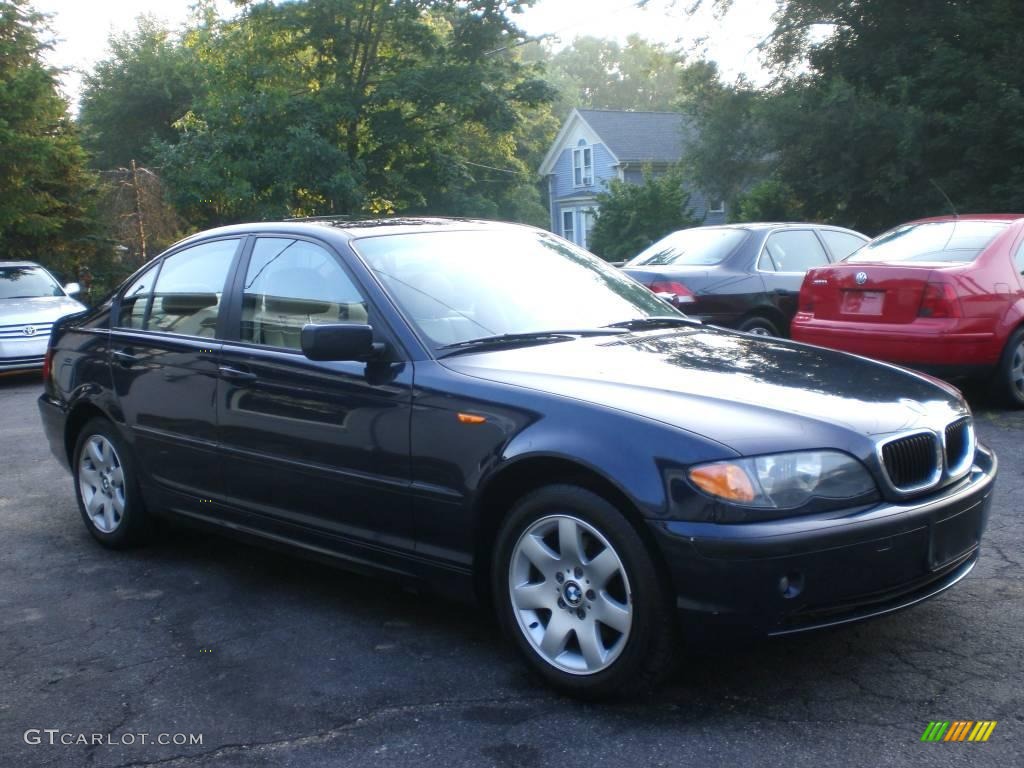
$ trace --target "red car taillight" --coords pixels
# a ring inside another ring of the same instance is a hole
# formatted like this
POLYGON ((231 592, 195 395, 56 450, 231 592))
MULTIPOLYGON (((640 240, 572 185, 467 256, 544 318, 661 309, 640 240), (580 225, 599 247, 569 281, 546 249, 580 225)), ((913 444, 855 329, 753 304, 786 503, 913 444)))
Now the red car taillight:
POLYGON ((692 303, 694 300, 692 291, 683 284, 677 281, 657 281, 648 285, 649 289, 653 292, 675 304, 692 303))
POLYGON ((961 308, 955 288, 951 283, 930 281, 926 283, 922 300, 918 313, 918 317, 937 318, 961 318, 961 308))
POLYGON ((44 358, 42 369, 42 376, 44 384, 48 384, 50 380, 52 372, 52 367, 53 351, 52 347, 48 347, 47 351, 44 358))

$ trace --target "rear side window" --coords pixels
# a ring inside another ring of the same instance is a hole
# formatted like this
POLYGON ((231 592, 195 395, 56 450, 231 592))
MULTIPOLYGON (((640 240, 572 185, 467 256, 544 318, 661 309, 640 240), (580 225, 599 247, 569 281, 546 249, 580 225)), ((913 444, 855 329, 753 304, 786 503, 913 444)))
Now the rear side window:
POLYGON ((238 238, 200 244, 176 253, 165 259, 156 282, 152 303, 146 327, 151 330, 191 336, 214 337, 222 295, 229 270, 239 243, 238 238))
POLYGON ((972 261, 1009 225, 1006 221, 943 221, 904 225, 884 233, 848 258, 847 262, 922 262, 967 263, 972 261))
POLYGON ((118 327, 142 329, 146 311, 153 287, 153 282, 157 274, 157 266, 147 269, 143 274, 131 282, 122 295, 117 323, 118 327))
POLYGON ((766 242, 764 250, 760 258, 758 266, 761 271, 791 273, 804 273, 808 270, 828 263, 828 258, 823 247, 812 230, 792 230, 772 233, 766 242))
POLYGON ((301 349, 300 336, 302 327, 307 324, 367 323, 367 302, 333 255, 323 247, 306 241, 282 238, 259 238, 253 250, 244 284, 240 339, 245 342, 295 350, 301 349))
POLYGON ((819 233, 829 249, 834 260, 839 261, 845 259, 853 253, 861 248, 867 242, 867 239, 845 232, 833 230, 819 230, 819 233))

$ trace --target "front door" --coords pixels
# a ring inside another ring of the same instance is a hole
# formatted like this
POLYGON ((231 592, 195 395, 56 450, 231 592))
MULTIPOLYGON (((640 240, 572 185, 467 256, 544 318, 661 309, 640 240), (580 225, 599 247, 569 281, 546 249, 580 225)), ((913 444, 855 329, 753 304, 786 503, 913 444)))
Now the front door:
POLYGON ((113 381, 122 417, 146 481, 154 481, 162 491, 176 491, 182 496, 170 504, 191 507, 196 500, 217 497, 222 490, 217 449, 216 394, 219 378, 219 343, 216 336, 224 290, 242 239, 229 238, 204 242, 172 253, 128 285, 119 302, 119 310, 113 322, 109 345, 113 381))
POLYGON ((300 329, 307 323, 374 323, 375 313, 337 255, 321 243, 303 239, 265 236, 257 239, 233 292, 241 307, 222 349, 218 403, 226 487, 232 504, 255 514, 280 535, 298 539, 311 530, 348 540, 412 550, 409 451, 412 368, 396 358, 391 362, 314 362, 300 352, 300 329))

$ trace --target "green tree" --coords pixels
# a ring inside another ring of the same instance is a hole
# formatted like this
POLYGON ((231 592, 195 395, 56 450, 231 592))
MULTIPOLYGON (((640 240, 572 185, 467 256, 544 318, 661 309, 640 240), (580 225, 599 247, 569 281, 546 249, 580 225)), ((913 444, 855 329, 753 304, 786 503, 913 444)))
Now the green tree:
POLYGON ((76 273, 83 263, 101 247, 93 214, 95 178, 86 170, 86 157, 67 113, 67 106, 57 89, 56 72, 41 59, 44 52, 45 17, 31 10, 26 0, 0 0, 0 258, 38 260, 69 276, 76 273))
POLYGON ((237 18, 222 20, 209 13, 184 38, 204 74, 204 89, 177 124, 178 139, 163 143, 158 157, 168 189, 187 218, 196 223, 211 224, 246 218, 333 214, 443 213, 541 220, 543 212, 533 174, 534 158, 556 129, 548 106, 553 94, 537 67, 521 62, 514 44, 521 36, 507 15, 528 0, 398 0, 309 0, 285 4, 249 3, 237 18))
POLYGON ((134 31, 111 36, 108 42, 109 56, 98 63, 92 72, 86 75, 80 105, 79 118, 84 146, 91 152, 93 165, 102 169, 127 168, 132 160, 145 165, 153 161, 155 141, 174 143, 178 134, 172 125, 189 110, 200 89, 199 76, 191 54, 174 35, 152 17, 140 16, 134 31))
POLYGON ((650 42, 636 35, 630 35, 623 46, 613 40, 591 37, 577 37, 570 46, 551 54, 542 44, 535 44, 526 53, 531 59, 545 63, 548 78, 560 94, 557 110, 561 114, 574 107, 605 109, 661 111, 673 109, 677 98, 680 77, 685 61, 682 53, 663 44, 650 42))
POLYGON ((645 171, 643 184, 631 184, 616 180, 611 181, 607 190, 597 196, 599 212, 591 238, 591 250, 608 261, 621 261, 631 258, 648 246, 673 231, 699 225, 690 209, 690 196, 684 187, 682 170, 677 167, 664 174, 654 176, 649 170, 645 171))
POLYGON ((1020 68, 1024 5, 1016 0, 948 0, 915 9, 885 0, 782 0, 774 29, 763 49, 777 77, 768 89, 725 88, 725 97, 686 107, 701 128, 701 185, 714 184, 716 158, 722 160, 722 178, 740 195, 753 179, 774 179, 790 188, 809 218, 832 221, 872 232, 918 216, 950 212, 941 188, 960 211, 1011 211, 1024 209, 1024 204, 1024 106, 1024 68, 1020 68), (731 124, 734 136, 716 130, 731 124))

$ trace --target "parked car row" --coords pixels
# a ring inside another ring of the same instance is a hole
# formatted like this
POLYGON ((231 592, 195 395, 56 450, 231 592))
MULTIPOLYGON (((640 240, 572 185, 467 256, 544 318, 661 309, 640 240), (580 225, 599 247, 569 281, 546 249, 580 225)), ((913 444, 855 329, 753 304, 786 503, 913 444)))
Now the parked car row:
POLYGON ((812 224, 749 224, 693 228, 670 234, 624 265, 623 270, 680 310, 700 320, 761 335, 784 336, 919 369, 950 379, 985 378, 1012 405, 1024 407, 1024 218, 1018 215, 969 215, 926 219, 901 225, 872 240, 851 230, 812 224))

